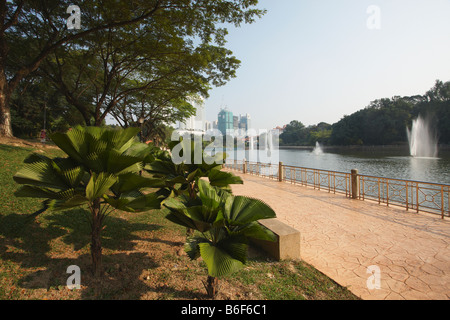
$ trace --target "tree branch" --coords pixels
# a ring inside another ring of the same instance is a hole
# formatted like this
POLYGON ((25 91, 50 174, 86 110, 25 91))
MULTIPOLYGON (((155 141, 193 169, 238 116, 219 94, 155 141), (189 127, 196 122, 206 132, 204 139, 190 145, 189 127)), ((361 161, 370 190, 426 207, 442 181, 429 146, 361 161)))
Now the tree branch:
POLYGON ((153 15, 159 10, 163 8, 160 4, 160 1, 158 0, 155 5, 151 10, 144 14, 138 17, 129 20, 116 22, 112 22, 107 24, 98 26, 76 34, 69 35, 57 41, 52 44, 47 43, 47 44, 32 62, 20 68, 9 82, 8 85, 8 95, 12 92, 23 78, 29 74, 37 69, 45 58, 52 52, 57 48, 61 46, 70 41, 76 40, 94 32, 99 31, 106 29, 119 27, 133 24, 141 21, 153 15))

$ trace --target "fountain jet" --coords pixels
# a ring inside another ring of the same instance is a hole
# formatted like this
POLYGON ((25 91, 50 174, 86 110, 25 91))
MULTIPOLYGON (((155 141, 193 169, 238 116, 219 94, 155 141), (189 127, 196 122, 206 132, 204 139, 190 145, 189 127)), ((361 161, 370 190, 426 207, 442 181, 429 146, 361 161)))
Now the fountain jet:
POLYGON ((312 153, 316 155, 320 155, 324 152, 323 151, 318 141, 316 141, 316 143, 315 147, 312 152, 312 153))
POLYGON ((437 157, 438 153, 437 138, 430 128, 430 123, 419 115, 419 117, 415 120, 413 120, 411 130, 407 129, 407 134, 409 143, 410 151, 410 155, 414 157, 437 157))

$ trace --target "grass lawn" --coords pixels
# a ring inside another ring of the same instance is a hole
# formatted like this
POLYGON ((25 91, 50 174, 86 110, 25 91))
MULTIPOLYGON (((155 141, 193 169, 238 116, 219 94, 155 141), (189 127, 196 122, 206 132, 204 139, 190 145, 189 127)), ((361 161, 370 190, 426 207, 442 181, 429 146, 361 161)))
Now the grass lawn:
MULTIPOLYGON (((70 299, 153 299, 207 299, 202 281, 206 280, 207 272, 203 261, 191 261, 184 252, 185 229, 165 220, 165 212, 159 210, 136 214, 117 211, 109 215, 103 235, 103 264, 105 273, 101 281, 92 277, 90 270, 91 260, 89 247, 90 241, 90 228, 88 220, 88 211, 83 208, 69 210, 62 212, 47 212, 32 220, 26 217, 40 208, 40 199, 16 198, 13 193, 18 187, 11 177, 21 168, 23 160, 33 151, 42 152, 48 156, 64 155, 57 148, 32 146, 27 148, 4 144, 0 144, 0 296, 0 300, 45 299, 49 300, 70 299), (78 265, 81 271, 81 290, 69 290, 65 285, 70 274, 65 272, 70 265, 78 265)), ((248 265, 243 270, 221 280, 221 291, 216 299, 318 300, 323 299, 353 300, 359 298, 303 261, 273 261, 265 257, 262 253, 252 249, 248 265)))

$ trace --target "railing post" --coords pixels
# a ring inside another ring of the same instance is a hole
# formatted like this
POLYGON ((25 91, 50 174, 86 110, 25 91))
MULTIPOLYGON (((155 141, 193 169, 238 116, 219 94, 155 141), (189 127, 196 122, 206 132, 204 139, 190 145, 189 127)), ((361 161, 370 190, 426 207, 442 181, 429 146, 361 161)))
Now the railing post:
POLYGON ((359 183, 358 170, 356 169, 352 169, 351 172, 351 189, 352 199, 358 199, 359 195, 359 183))
POLYGON ((283 164, 284 163, 280 162, 279 163, 278 178, 279 182, 282 182, 284 177, 283 176, 283 164))

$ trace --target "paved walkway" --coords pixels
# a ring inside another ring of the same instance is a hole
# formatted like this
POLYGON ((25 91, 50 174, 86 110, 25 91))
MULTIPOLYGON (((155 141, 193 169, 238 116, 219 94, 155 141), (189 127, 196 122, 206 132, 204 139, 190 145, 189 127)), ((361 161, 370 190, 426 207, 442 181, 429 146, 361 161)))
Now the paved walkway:
POLYGON ((400 208, 383 206, 369 201, 353 200, 341 195, 276 181, 247 174, 233 172, 244 180, 244 185, 232 185, 233 193, 262 199, 275 210, 280 220, 300 231, 301 235, 301 258, 340 284, 347 287, 355 294, 363 299, 412 300, 450 300, 450 218, 443 220, 438 216, 417 213, 400 208), (379 269, 380 283, 372 281, 377 274, 379 269), (376 272, 368 274, 368 268, 376 272))

